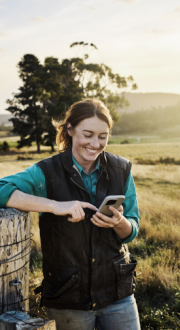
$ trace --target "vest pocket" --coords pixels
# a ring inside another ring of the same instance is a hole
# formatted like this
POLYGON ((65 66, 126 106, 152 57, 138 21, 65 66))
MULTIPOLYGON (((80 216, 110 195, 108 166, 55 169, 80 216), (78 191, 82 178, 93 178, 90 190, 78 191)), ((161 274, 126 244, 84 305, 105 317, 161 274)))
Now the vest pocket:
POLYGON ((72 276, 61 288, 57 288, 52 285, 53 284, 49 282, 45 280, 44 281, 42 294, 44 304, 46 301, 54 303, 64 303, 68 303, 72 304, 79 303, 81 300, 80 289, 81 271, 78 271, 76 274, 72 275, 72 276))
POLYGON ((128 252, 122 257, 113 261, 113 264, 116 272, 117 282, 117 287, 116 285, 117 291, 117 297, 118 299, 122 299, 130 295, 135 292, 136 282, 136 273, 134 270, 137 264, 137 260, 128 252))

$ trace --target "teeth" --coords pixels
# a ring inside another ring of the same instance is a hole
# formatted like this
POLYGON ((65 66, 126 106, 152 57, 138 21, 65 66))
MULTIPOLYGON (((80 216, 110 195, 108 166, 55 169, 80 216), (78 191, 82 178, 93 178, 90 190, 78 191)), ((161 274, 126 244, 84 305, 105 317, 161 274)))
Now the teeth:
POLYGON ((86 148, 87 151, 94 154, 96 153, 96 150, 94 150, 86 148))

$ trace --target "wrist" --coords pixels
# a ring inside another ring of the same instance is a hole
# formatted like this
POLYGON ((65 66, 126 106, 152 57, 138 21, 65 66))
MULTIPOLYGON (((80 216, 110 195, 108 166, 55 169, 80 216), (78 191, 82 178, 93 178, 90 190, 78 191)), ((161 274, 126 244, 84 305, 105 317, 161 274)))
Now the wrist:
POLYGON ((56 208, 56 206, 58 202, 54 200, 48 200, 47 207, 47 212, 50 213, 54 213, 54 212, 56 208))

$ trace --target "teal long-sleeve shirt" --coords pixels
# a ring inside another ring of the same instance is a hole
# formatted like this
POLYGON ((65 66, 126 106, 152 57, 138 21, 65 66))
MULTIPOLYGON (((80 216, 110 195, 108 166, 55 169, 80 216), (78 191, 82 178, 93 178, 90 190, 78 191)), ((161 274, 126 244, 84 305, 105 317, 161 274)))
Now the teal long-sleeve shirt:
MULTIPOLYGON (((4 208, 12 194, 15 190, 19 190, 25 193, 39 197, 47 198, 47 194, 45 177, 43 172, 37 164, 34 164, 32 167, 26 168, 24 172, 22 172, 0 179, 0 208, 4 208)), ((123 206, 124 210, 123 214, 130 222, 132 226, 132 231, 131 235, 127 238, 123 240, 117 237, 120 242, 125 243, 131 242, 138 234, 139 222, 139 217, 137 197, 133 178, 131 173, 130 173, 124 188, 125 201, 123 202, 123 206)), ((89 177, 85 176, 85 172, 81 174, 84 183, 86 188, 90 194, 94 203, 94 190, 93 190, 98 178, 98 163, 94 172, 89 177), (91 180, 94 182, 91 189, 89 188, 91 180)), ((78 170, 81 171, 80 165, 74 160, 74 164, 78 165, 78 170)))

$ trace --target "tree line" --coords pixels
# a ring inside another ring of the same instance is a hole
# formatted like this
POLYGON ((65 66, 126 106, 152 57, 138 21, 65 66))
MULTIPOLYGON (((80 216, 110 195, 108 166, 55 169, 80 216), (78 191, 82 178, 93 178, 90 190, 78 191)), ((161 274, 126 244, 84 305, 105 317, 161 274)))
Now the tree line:
MULTIPOLYGON (((107 105, 111 112, 114 121, 117 123, 120 118, 115 110, 119 107, 128 106, 128 102, 120 91, 128 87, 134 90, 138 86, 134 83, 132 75, 126 78, 116 73, 113 73, 111 68, 104 64, 91 63, 89 59, 89 55, 85 54, 81 57, 77 57, 68 59, 64 59, 60 62, 56 57, 46 57, 42 65, 36 55, 31 54, 25 54, 17 65, 19 76, 23 84, 19 87, 18 92, 13 94, 13 98, 7 100, 8 106, 7 111, 11 112, 15 117, 9 120, 13 122, 13 133, 19 134, 18 148, 25 146, 31 146, 33 141, 36 143, 38 153, 41 145, 51 146, 51 150, 54 152, 55 130, 52 124, 52 119, 63 120, 66 112, 71 104, 85 97, 95 97, 100 99, 107 105)), ((72 43, 70 47, 80 46, 85 47, 88 43, 72 43)), ((89 44, 90 47, 97 48, 94 44, 89 44)))
POLYGON ((120 122, 116 124, 114 130, 115 134, 136 133, 151 133, 156 130, 160 130, 165 132, 166 129, 176 127, 180 124, 180 105, 170 107, 170 106, 163 108, 152 108, 149 110, 143 111, 139 111, 132 113, 122 113, 120 122))

